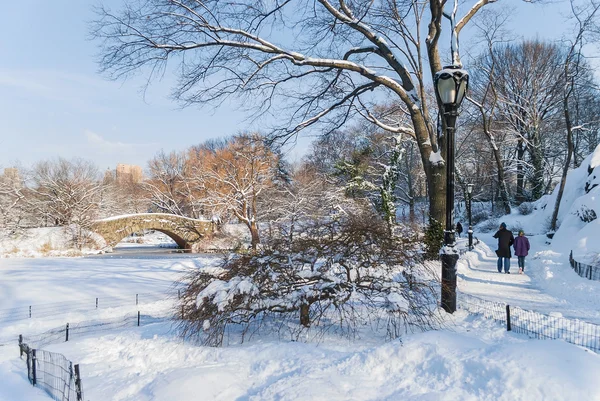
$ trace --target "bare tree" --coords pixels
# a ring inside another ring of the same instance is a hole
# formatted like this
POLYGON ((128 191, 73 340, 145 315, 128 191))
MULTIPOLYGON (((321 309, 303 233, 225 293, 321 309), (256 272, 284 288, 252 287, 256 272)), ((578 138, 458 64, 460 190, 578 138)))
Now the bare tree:
POLYGON ((86 230, 97 216, 102 186, 96 166, 91 162, 81 159, 66 160, 60 157, 56 160, 39 162, 34 166, 32 174, 32 193, 31 202, 34 211, 49 225, 71 227, 74 244, 80 248, 86 243, 86 230))
POLYGON ((26 177, 23 176, 24 170, 15 168, 8 168, 0 177, 0 230, 8 234, 13 234, 23 227, 23 223, 27 220, 29 213, 28 214, 27 190, 25 186, 26 177))
POLYGON ((247 226, 251 235, 251 243, 254 250, 260 242, 258 222, 259 212, 258 200, 266 191, 274 186, 274 180, 277 175, 278 157, 266 144, 263 137, 257 134, 244 134, 235 136, 221 147, 213 150, 209 149, 198 149, 194 159, 190 161, 193 174, 193 187, 202 191, 202 202, 215 212, 230 213, 247 226))
POLYGON ((454 0, 452 12, 444 13, 445 1, 418 2, 401 0, 388 2, 315 0, 260 2, 249 0, 225 4, 216 0, 131 0, 122 12, 114 13, 106 8, 98 9, 98 19, 91 34, 102 41, 100 65, 104 72, 115 78, 127 76, 141 69, 148 69, 149 81, 167 71, 167 61, 179 59, 179 81, 174 90, 175 98, 185 104, 218 104, 233 95, 246 95, 246 104, 255 104, 258 117, 275 107, 278 119, 274 137, 285 140, 310 127, 323 123, 329 133, 346 123, 358 113, 373 123, 395 135, 402 134, 412 136, 417 142, 429 188, 430 215, 439 221, 445 221, 445 165, 442 158, 445 138, 438 133, 435 122, 438 106, 431 107, 426 88, 428 82, 442 67, 439 46, 444 14, 453 21, 452 62, 460 66, 458 55, 458 34, 474 15, 491 0, 478 0, 457 19, 458 1, 454 0), (397 99, 402 106, 405 117, 399 120, 380 120, 372 108, 375 100, 383 97, 397 99))
POLYGON ((184 152, 174 152, 167 153, 161 151, 149 161, 148 166, 149 178, 143 183, 149 194, 150 201, 153 208, 161 212, 190 217, 195 218, 199 217, 194 206, 194 197, 188 186, 189 179, 188 168, 188 158, 184 152))
POLYGON ((564 82, 562 97, 563 110, 566 128, 567 150, 558 192, 551 220, 551 230, 555 232, 557 225, 558 215, 566 181, 567 175, 574 152, 574 140, 573 142, 574 131, 583 128, 585 122, 579 121, 580 125, 575 125, 574 116, 571 110, 575 102, 574 93, 577 92, 578 86, 583 83, 587 83, 587 80, 580 80, 581 77, 587 78, 584 71, 590 67, 585 61, 582 50, 585 45, 590 39, 590 31, 598 32, 597 14, 600 8, 600 4, 593 1, 586 2, 584 6, 577 6, 574 1, 571 1, 571 7, 576 26, 576 31, 575 38, 570 41, 571 42, 563 62, 563 73, 561 81, 564 82))
POLYGON ((473 77, 472 95, 467 98, 476 108, 479 113, 480 128, 484 135, 490 147, 496 167, 498 187, 506 215, 511 213, 509 190, 505 174, 504 162, 500 148, 501 144, 497 141, 497 130, 495 126, 498 104, 500 100, 495 80, 498 74, 496 70, 498 66, 496 53, 494 47, 498 40, 498 36, 505 36, 502 26, 508 17, 492 13, 485 13, 482 19, 476 23, 487 46, 487 53, 477 59, 472 73, 473 77))
POLYGON ((493 82, 494 95, 497 99, 495 104, 502 120, 509 123, 516 135, 517 185, 515 198, 518 203, 525 200, 525 181, 528 166, 530 166, 531 198, 538 199, 545 193, 544 176, 546 152, 546 132, 552 132, 561 116, 561 88, 559 77, 562 73, 560 60, 565 57, 561 46, 537 40, 511 44, 501 44, 494 46, 487 62, 491 74, 488 81, 493 82), (529 165, 526 160, 525 155, 529 155, 529 165))

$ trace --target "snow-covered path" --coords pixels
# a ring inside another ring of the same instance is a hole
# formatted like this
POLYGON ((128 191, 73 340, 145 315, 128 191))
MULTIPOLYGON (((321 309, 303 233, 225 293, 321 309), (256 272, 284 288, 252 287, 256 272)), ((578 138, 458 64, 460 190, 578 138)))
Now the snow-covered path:
POLYGON ((526 260, 526 274, 519 274, 516 257, 511 258, 511 274, 497 273, 497 258, 494 253, 496 241, 491 234, 484 234, 480 236, 481 243, 474 250, 463 255, 458 261, 458 291, 490 300, 500 302, 543 313, 559 313, 566 317, 582 319, 592 323, 600 324, 600 282, 579 277, 571 268, 568 262, 568 255, 553 252, 543 236, 529 237, 533 248, 526 260))

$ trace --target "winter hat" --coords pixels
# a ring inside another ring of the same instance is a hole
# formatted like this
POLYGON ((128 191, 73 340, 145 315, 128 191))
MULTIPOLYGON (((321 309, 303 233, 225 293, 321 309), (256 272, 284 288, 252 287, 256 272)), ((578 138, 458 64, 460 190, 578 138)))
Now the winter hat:
POLYGON ((506 226, 507 228, 506 223, 502 222, 500 225, 501 228, 506 228, 506 226))
POLYGON ((524 235, 524 231, 523 230, 519 230, 519 235, 522 234, 524 235))

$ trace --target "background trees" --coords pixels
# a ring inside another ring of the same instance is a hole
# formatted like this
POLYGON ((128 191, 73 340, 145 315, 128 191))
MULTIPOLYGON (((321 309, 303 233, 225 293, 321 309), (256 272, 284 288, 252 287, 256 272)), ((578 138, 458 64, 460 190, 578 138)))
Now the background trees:
POLYGON ((32 210, 44 226, 71 226, 73 240, 79 249, 86 240, 85 229, 89 228, 92 221, 97 218, 102 188, 97 168, 91 162, 80 159, 68 160, 61 158, 51 161, 43 161, 36 164, 32 171, 32 184, 29 188, 31 195, 29 199, 32 210))
POLYGON ((278 174, 279 158, 267 145, 263 137, 258 134, 241 134, 233 137, 217 147, 200 147, 192 150, 190 165, 193 185, 201 197, 200 201, 216 215, 223 216, 231 215, 247 226, 251 235, 251 244, 254 250, 260 241, 258 224, 259 216, 259 199, 264 193, 275 185, 275 180, 278 174))
MULTIPOLYGON (((320 126, 328 133, 360 116, 394 136, 401 134, 412 136, 419 148, 423 171, 427 179, 430 215, 439 221, 444 221, 445 166, 442 158, 430 156, 443 152, 444 137, 437 130, 435 121, 437 105, 431 108, 431 98, 427 93, 427 83, 442 66, 439 47, 445 2, 331 2, 327 0, 263 3, 248 1, 224 4, 218 1, 197 1, 154 0, 150 1, 131 1, 121 12, 115 13, 106 8, 99 9, 93 35, 101 41, 101 68, 112 77, 122 77, 146 68, 151 79, 165 69, 167 61, 176 60, 181 64, 175 71, 180 78, 174 90, 175 98, 185 104, 215 104, 235 94, 254 106, 258 116, 272 110, 277 116, 272 137, 286 141, 306 128, 320 126), (377 98, 397 101, 402 118, 377 113, 377 98), (421 37, 427 28, 427 38, 421 37)), ((457 23, 451 26, 455 37, 488 0, 480 0, 457 18, 458 1, 453 11, 445 14, 457 23)), ((459 63, 457 46, 452 46, 452 60, 459 63)))
POLYGON ((9 235, 14 234, 26 225, 31 222, 31 216, 28 211, 27 195, 25 185, 26 177, 23 177, 23 172, 15 168, 7 168, 4 173, 0 177, 0 232, 9 235))

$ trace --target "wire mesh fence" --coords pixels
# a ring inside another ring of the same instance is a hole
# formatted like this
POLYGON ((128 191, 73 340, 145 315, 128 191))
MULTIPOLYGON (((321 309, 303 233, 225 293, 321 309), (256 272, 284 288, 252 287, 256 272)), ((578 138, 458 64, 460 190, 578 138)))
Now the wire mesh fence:
POLYGON ((573 254, 571 250, 569 257, 569 261, 571 266, 574 270, 579 276, 587 278, 591 280, 600 280, 600 266, 590 265, 578 262, 573 258, 573 254))
POLYGON ((51 352, 41 349, 50 344, 68 341, 89 334, 143 325, 165 320, 171 317, 171 309, 166 309, 159 316, 142 315, 139 311, 135 314, 129 314, 116 318, 78 322, 51 329, 39 334, 26 336, 20 335, 19 340, 20 356, 25 359, 30 383, 42 389, 56 401, 78 401, 83 400, 83 393, 79 365, 75 365, 61 354, 51 352))
POLYGON ((19 345, 21 358, 25 357, 27 369, 28 378, 31 384, 40 388, 46 392, 53 400, 60 401, 79 401, 83 400, 83 393, 79 368, 79 365, 75 365, 63 355, 39 349, 32 348, 20 338, 19 345))
POLYGON ((99 333, 99 332, 143 325, 165 320, 171 317, 171 308, 166 308, 160 313, 156 313, 152 315, 142 315, 141 312, 127 314, 116 318, 91 320, 74 323, 67 323, 60 327, 53 328, 38 334, 23 336, 23 341, 31 346, 38 348, 51 344, 68 341, 89 334, 99 333))
POLYGON ((165 290, 164 292, 142 293, 125 296, 99 297, 63 302, 48 303, 42 304, 35 304, 11 308, 0 309, 0 321, 4 324, 11 323, 32 318, 58 316, 70 312, 85 312, 93 310, 131 306, 133 307, 171 298, 177 297, 177 293, 171 293, 165 290))
POLYGON ((549 315, 524 309, 506 304, 486 300, 466 294, 460 294, 458 308, 474 314, 478 314, 504 324, 509 331, 525 334, 531 338, 544 339, 559 339, 591 350, 595 352, 600 352, 600 326, 595 324, 576 319, 571 319, 556 315, 549 315))

